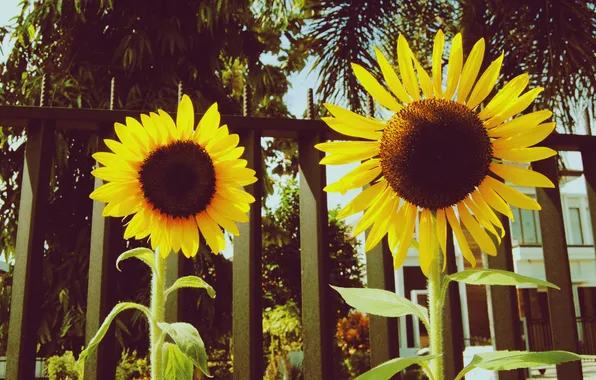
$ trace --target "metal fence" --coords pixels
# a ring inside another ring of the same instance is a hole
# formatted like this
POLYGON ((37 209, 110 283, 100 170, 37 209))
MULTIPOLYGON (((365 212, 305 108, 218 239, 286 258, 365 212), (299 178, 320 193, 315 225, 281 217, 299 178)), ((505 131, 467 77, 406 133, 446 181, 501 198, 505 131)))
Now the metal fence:
MULTIPOLYGON (((25 128, 27 137, 18 221, 17 241, 8 337, 7 379, 33 379, 41 292, 36 291, 41 284, 45 215, 47 210, 54 135, 56 129, 82 129, 106 136, 112 131, 114 122, 123 122, 126 116, 138 117, 138 111, 51 108, 43 95, 39 107, 0 106, 0 125, 25 128)), ((326 237, 328 222, 325 167, 318 163, 324 155, 313 146, 328 139, 351 139, 331 131, 322 121, 314 120, 313 91, 308 91, 308 120, 262 118, 250 116, 250 98, 245 91, 243 115, 223 115, 222 120, 231 131, 240 135, 248 164, 262 179, 261 137, 288 137, 298 140, 302 292, 302 317, 304 329, 304 367, 306 380, 332 379, 333 314, 328 310, 331 289, 328 285, 328 257, 326 237)), ((258 182, 246 188, 256 199, 250 210, 250 222, 240 225, 241 235, 234 240, 233 281, 233 362, 234 380, 262 380, 261 220, 262 190, 258 182)), ((560 291, 549 289, 550 319, 553 348, 579 352, 570 276, 559 190, 558 186, 552 189, 537 189, 537 199, 543 208, 540 217, 547 280, 560 286, 560 291)), ((104 204, 93 202, 89 278, 85 339, 91 339, 114 303, 110 273, 114 271, 114 254, 110 248, 123 237, 115 232, 113 221, 100 215, 104 204)), ((508 287, 489 287, 489 309, 494 343, 497 349, 522 349, 520 328, 513 321, 518 320, 517 291, 508 287)), ((451 286, 445 312, 445 350, 446 378, 453 379, 463 366, 462 354, 464 347, 461 309, 458 288, 451 286)), ((543 144, 557 150, 582 151, 592 224, 596 226, 596 136, 552 135, 543 144)), ((398 332, 396 319, 372 316, 370 324, 372 366, 398 356, 398 332)), ((368 287, 395 290, 392 256, 385 241, 365 256, 368 287)), ((86 364, 85 379, 112 379, 116 364, 112 344, 101 344, 86 364)), ((514 270, 510 239, 504 239, 497 256, 488 258, 489 268, 514 270)), ((551 158, 532 165, 557 184, 558 173, 557 158, 551 158)), ((558 367, 558 378, 582 379, 580 363, 567 363, 558 367)), ((183 301, 183 293, 169 300, 167 319, 176 320, 183 301)), ((448 234, 447 272, 456 272, 456 265, 452 235, 448 234)), ((500 379, 522 379, 523 371, 508 371, 500 375, 500 379)), ((168 267, 181 268, 177 255, 169 255, 168 267)), ((177 274, 172 272, 167 280, 171 283, 177 274)), ((95 188, 103 183, 96 180, 95 188)))

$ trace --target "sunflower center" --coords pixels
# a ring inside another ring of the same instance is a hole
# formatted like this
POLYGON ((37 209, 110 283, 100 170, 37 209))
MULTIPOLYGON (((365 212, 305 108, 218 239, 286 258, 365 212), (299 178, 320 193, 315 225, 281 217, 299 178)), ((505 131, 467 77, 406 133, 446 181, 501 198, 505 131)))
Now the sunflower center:
POLYGON ((212 160, 206 151, 199 145, 190 141, 178 141, 169 145, 156 149, 143 161, 140 172, 140 180, 145 197, 152 205, 162 213, 174 217, 187 217, 204 211, 209 204, 215 192, 215 172, 212 160))
POLYGON ((382 173, 394 191, 405 200, 420 207, 433 210, 454 205, 461 201, 479 185, 489 172, 489 167, 492 157, 492 145, 487 133, 476 114, 464 105, 453 101, 438 99, 427 99, 411 103, 393 116, 388 123, 383 133, 380 151, 382 173))

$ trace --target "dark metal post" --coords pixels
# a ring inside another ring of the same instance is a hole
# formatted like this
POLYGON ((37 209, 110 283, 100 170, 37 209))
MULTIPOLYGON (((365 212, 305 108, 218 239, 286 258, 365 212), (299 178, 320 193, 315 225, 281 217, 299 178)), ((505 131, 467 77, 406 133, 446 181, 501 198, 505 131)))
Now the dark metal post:
MULTIPOLYGON (((516 287, 510 286, 487 286, 487 303, 491 334, 494 350, 523 350, 521 336, 517 291, 516 287)), ((513 272, 514 270, 512 249, 509 219, 503 215, 499 215, 501 222, 505 229, 505 236, 500 245, 497 246, 497 256, 491 256, 485 255, 488 264, 488 268, 505 270, 513 272)), ((526 378, 524 369, 514 371, 502 371, 498 373, 499 380, 525 380, 526 378)))
MULTIPOLYGON (((449 288, 445 302, 444 335, 443 333, 444 371, 445 379, 454 379, 463 368, 463 355, 464 347, 461 302, 459 295, 459 290, 456 284, 452 283, 449 288)), ((453 236, 450 226, 447 227, 447 251, 446 256, 447 260, 446 271, 448 274, 457 272, 457 268, 453 236)))
MULTIPOLYGON (((559 286, 561 290, 548 288, 547 292, 548 296, 549 313, 554 349, 575 352, 579 352, 578 337, 569 261, 558 180, 557 156, 548 159, 536 162, 532 165, 535 170, 547 176, 556 186, 551 189, 536 189, 538 202, 543 209, 539 212, 542 236, 546 280, 559 286)), ((581 362, 577 361, 562 364, 557 366, 557 378, 569 380, 582 379, 582 371, 581 362)))
MULTIPOLYGON (((41 120, 30 120, 27 129, 27 138, 22 180, 14 268, 9 321, 6 380, 28 380, 34 378, 38 332, 40 321, 40 309, 43 301, 42 294, 39 290, 43 285, 42 265, 44 254, 44 226, 47 221, 46 216, 50 189, 49 185, 52 160, 55 121, 41 120)), ((44 75, 42 83, 40 106, 49 106, 46 102, 48 98, 49 86, 44 75)))
MULTIPOLYGON (((325 154, 314 148, 315 144, 325 141, 324 134, 316 133, 299 133, 299 143, 300 229, 301 267, 302 301, 302 314, 304 346, 304 373, 306 379, 321 380, 333 378, 333 358, 331 321, 332 317, 329 307, 330 294, 328 264, 328 211, 326 194, 323 190, 326 182, 325 166, 318 164, 325 154)), ((309 91, 309 108, 311 117, 314 116, 311 91, 309 91)))
MULTIPOLYGON (((241 134, 241 143, 245 148, 245 158, 248 162, 247 166, 253 168, 259 181, 245 188, 256 200, 251 206, 248 223, 239 224, 240 235, 234 239, 233 273, 233 363, 235 380, 261 380, 263 376, 262 325, 262 301, 261 286, 262 276, 261 261, 262 239, 261 220, 262 194, 262 174, 263 168, 261 146, 261 133, 251 130, 241 134)), ((249 116, 250 96, 249 88, 245 86, 243 101, 243 116, 249 116)))

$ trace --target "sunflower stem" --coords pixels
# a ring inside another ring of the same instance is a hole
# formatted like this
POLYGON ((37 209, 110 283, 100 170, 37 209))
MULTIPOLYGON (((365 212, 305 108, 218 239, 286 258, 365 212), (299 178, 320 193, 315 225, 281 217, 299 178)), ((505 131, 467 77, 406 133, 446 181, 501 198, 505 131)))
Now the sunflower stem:
MULTIPOLYGON (((443 309, 442 286, 442 275, 440 259, 440 254, 438 251, 433 254, 434 259, 431 262, 428 274, 428 297, 430 324, 430 355, 443 355, 443 309)), ((443 365, 443 356, 432 360, 430 364, 431 371, 435 380, 444 380, 443 365)))
POLYGON ((157 323, 164 321, 165 313, 164 305, 165 281, 165 275, 166 265, 165 260, 160 254, 157 248, 155 254, 155 272, 152 277, 151 302, 151 311, 153 318, 150 324, 150 353, 151 375, 151 380, 163 380, 162 357, 162 353, 163 339, 160 339, 162 332, 157 323))

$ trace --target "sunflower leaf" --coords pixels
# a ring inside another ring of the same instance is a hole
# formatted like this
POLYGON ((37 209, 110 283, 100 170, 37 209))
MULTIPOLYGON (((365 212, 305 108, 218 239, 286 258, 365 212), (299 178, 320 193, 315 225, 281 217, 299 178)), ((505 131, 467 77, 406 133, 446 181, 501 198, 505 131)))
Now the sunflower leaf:
POLYGON ((199 277, 195 276, 185 276, 177 279, 173 285, 165 291, 164 296, 167 297, 171 292, 176 290, 180 288, 201 288, 206 289, 207 293, 211 298, 215 298, 215 291, 212 286, 199 277))
POLYGON ((411 301, 392 292, 380 289, 364 288, 346 288, 331 286, 334 289, 340 293, 340 294, 348 304, 362 312, 387 317, 399 317, 407 315, 414 315, 418 317, 428 326, 428 318, 427 309, 419 305, 414 304, 411 301))
POLYGON ((212 377, 209 372, 207 365, 207 355, 205 345, 196 328, 189 323, 179 322, 170 324, 163 322, 157 322, 159 328, 169 335, 183 354, 191 360, 194 366, 198 367, 205 376, 212 377))
POLYGON ((566 362, 587 359, 594 359, 596 356, 586 355, 580 355, 566 351, 550 351, 538 352, 516 351, 496 351, 476 354, 473 358, 469 365, 462 370, 456 378, 456 380, 463 379, 466 373, 475 368, 480 368, 491 371, 512 370, 516 369, 537 367, 560 364, 566 362))
POLYGON ((507 286, 524 285, 538 285, 553 288, 559 290, 559 287, 547 281, 525 276, 512 272, 494 269, 472 269, 451 274, 446 276, 451 280, 473 285, 503 285, 507 286))
POLYGON ((116 266, 119 271, 122 271, 119 267, 120 262, 129 258, 134 257, 142 261, 149 266, 152 270, 155 275, 156 271, 154 255, 154 252, 149 249, 140 247, 142 248, 135 248, 127 251, 123 253, 117 258, 116 262, 116 266))
POLYGON ((398 358, 387 361, 364 373, 357 377, 356 380, 379 380, 390 379, 394 375, 408 367, 414 364, 417 364, 426 361, 432 360, 441 356, 442 355, 427 355, 423 356, 418 356, 403 358, 398 358))
POLYGON ((115 319, 118 314, 123 311, 129 309, 136 309, 142 311, 146 315, 148 319, 152 319, 151 313, 148 308, 140 304, 135 303, 131 302, 123 302, 116 305, 107 316, 100 327, 95 335, 91 340, 88 345, 81 353, 77 361, 82 362, 94 351, 97 346, 101 341, 105 335, 110 326, 111 322, 115 319))
POLYGON ((166 342, 163 348, 164 375, 166 379, 179 380, 185 380, 193 378, 193 363, 189 357, 183 353, 177 345, 166 342))

